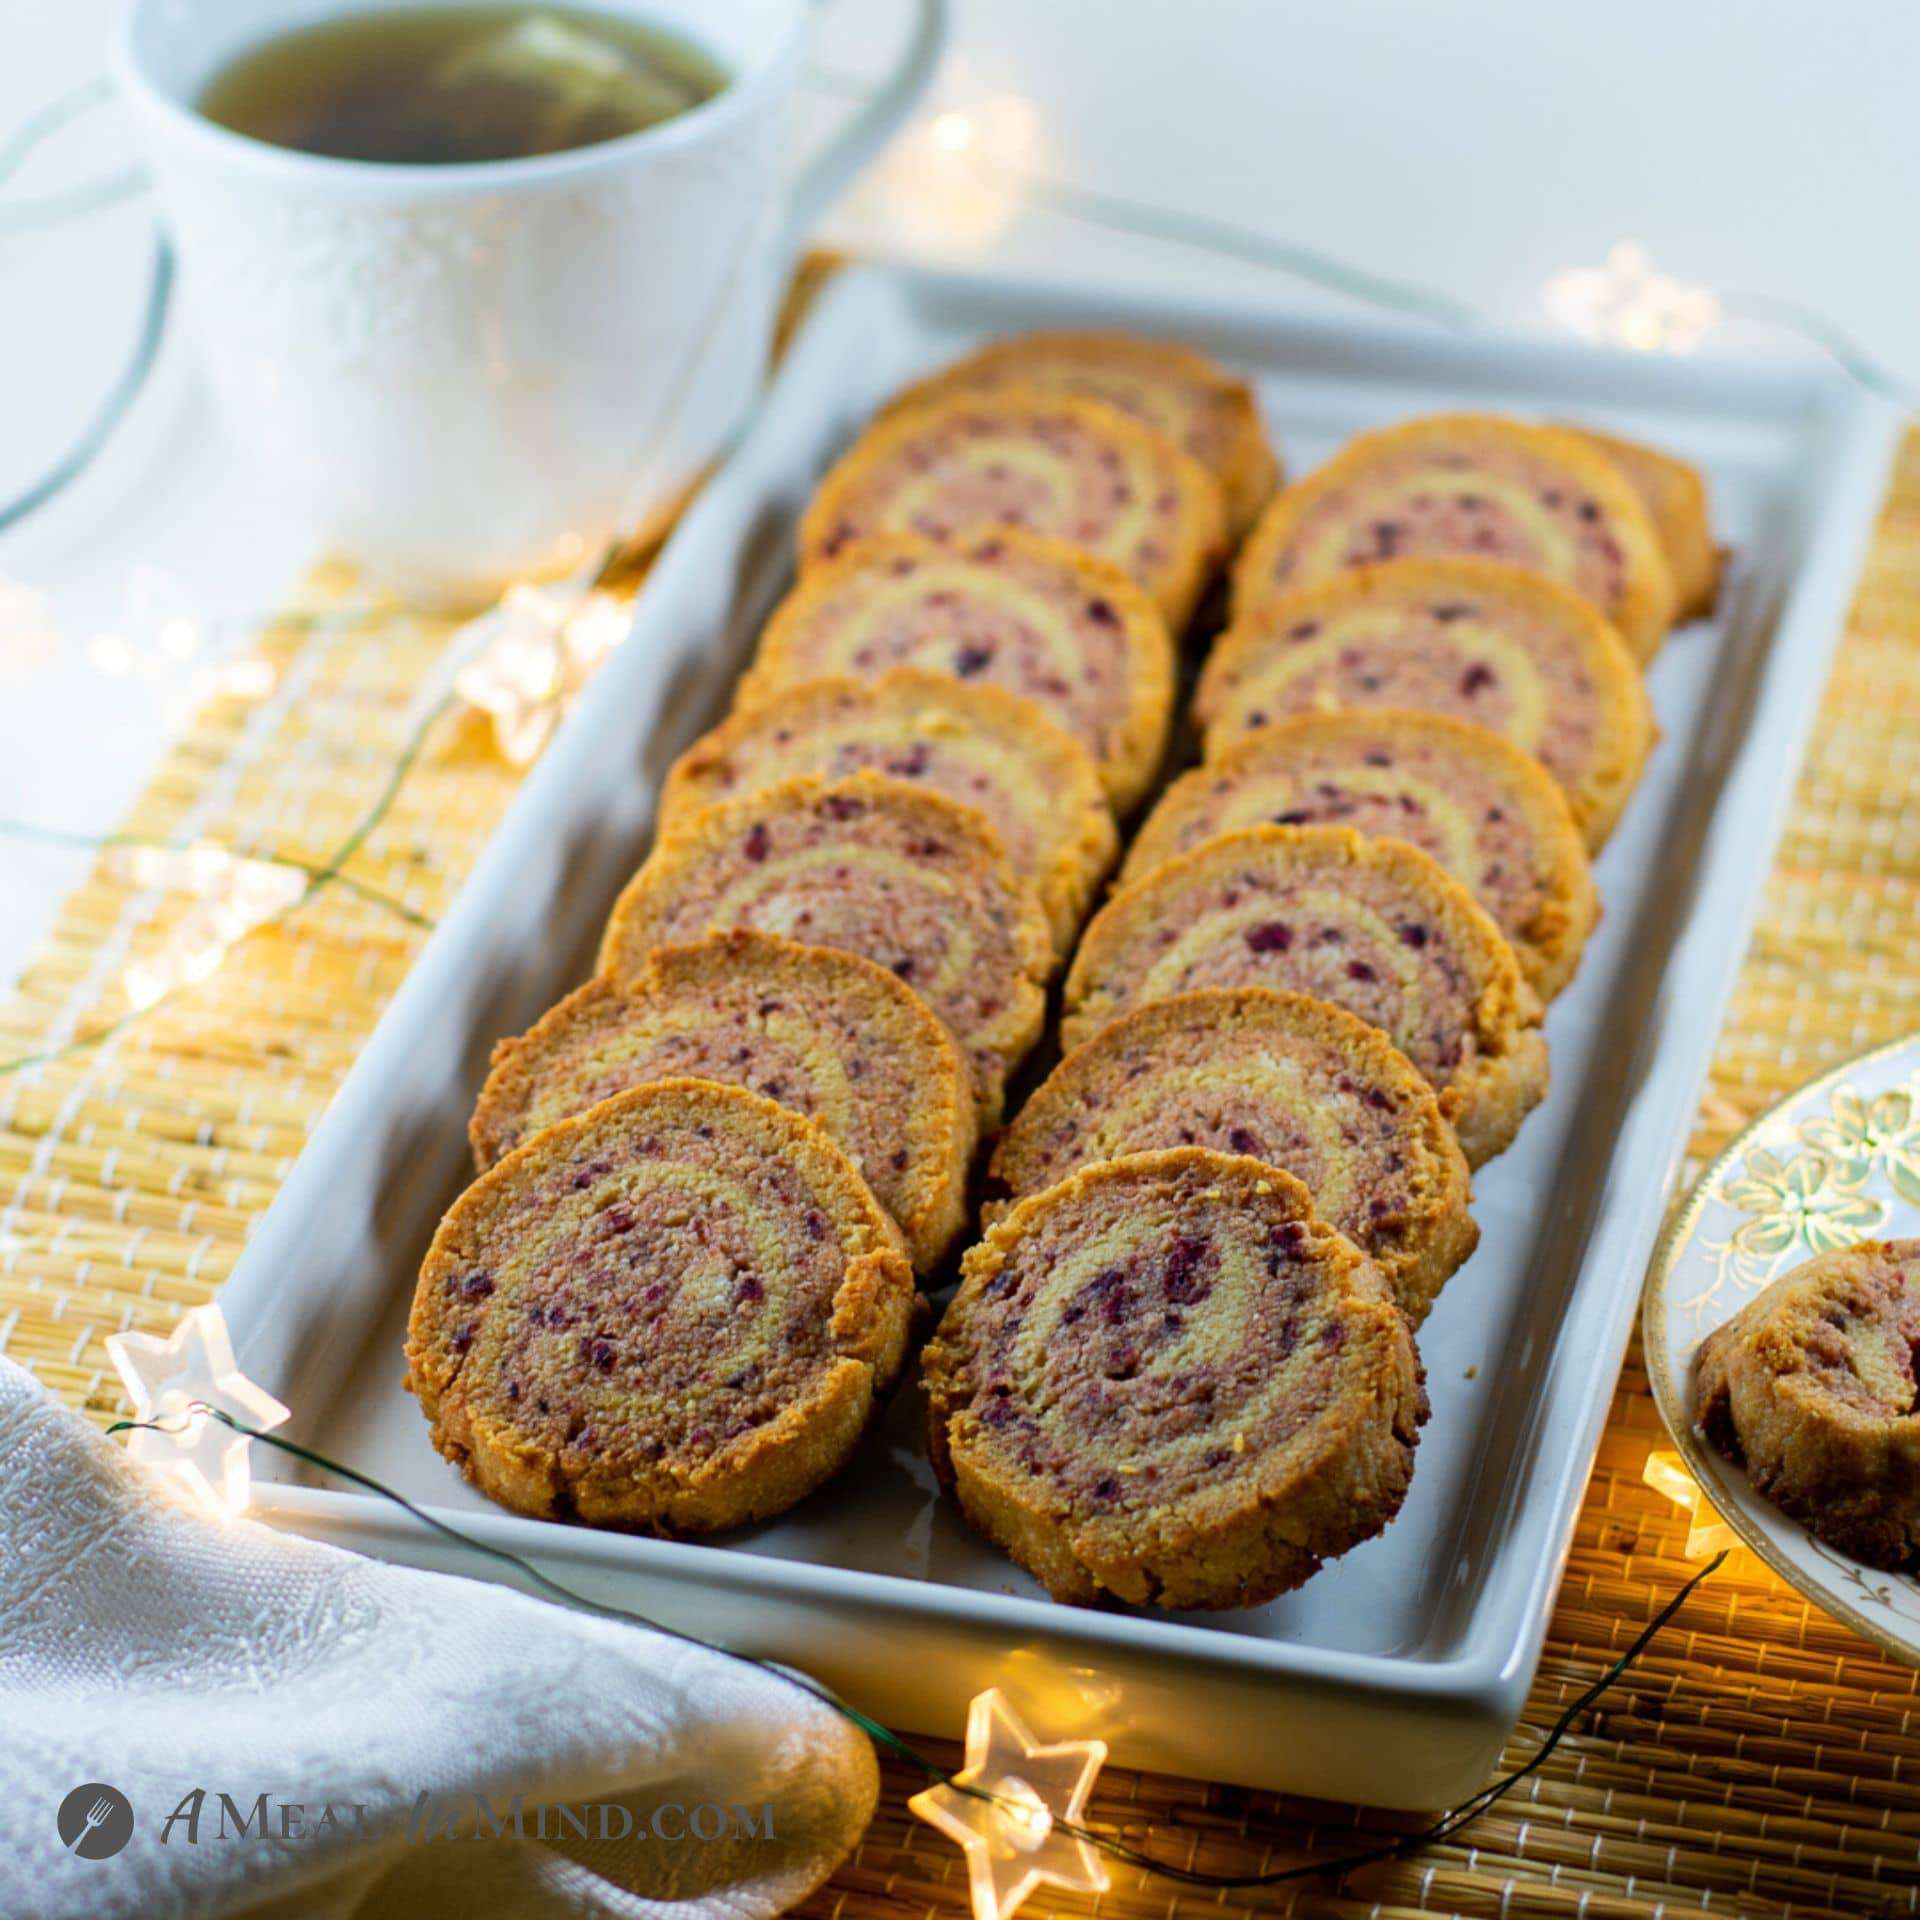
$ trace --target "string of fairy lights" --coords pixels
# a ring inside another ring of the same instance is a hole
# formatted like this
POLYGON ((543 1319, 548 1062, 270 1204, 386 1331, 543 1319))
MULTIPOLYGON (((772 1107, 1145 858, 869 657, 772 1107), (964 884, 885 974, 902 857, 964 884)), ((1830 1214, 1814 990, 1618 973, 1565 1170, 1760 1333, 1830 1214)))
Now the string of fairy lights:
MULTIPOLYGON (((335 887, 420 932, 434 924, 422 910, 345 870, 388 817, 438 725, 456 711, 481 716, 500 758, 517 769, 536 759, 585 682, 627 629, 628 603, 594 566, 569 581, 515 584, 498 603, 453 628, 438 665, 416 697, 380 787, 343 840, 321 861, 199 838, 182 843, 0 819, 0 838, 94 852, 142 891, 187 901, 160 950, 131 959, 116 979, 122 1010, 59 1045, 0 1062, 0 1077, 47 1066, 110 1041, 165 1005, 214 979, 236 947, 335 887)), ((823 1701, 930 1782, 911 1807, 965 1851, 975 1920, 1007 1920, 1036 1889, 1105 1891, 1109 1858, 1195 1888, 1243 1889, 1350 1871, 1446 1841, 1536 1770, 1726 1557, 1727 1538, 1676 1455, 1653 1454, 1645 1479, 1691 1512, 1688 1558, 1716 1555, 1662 1605, 1616 1661, 1571 1699, 1528 1760, 1423 1830, 1364 1851, 1244 1876, 1210 1874, 1157 1858, 1085 1823, 1087 1801, 1108 1749, 1098 1740, 1039 1741, 997 1689, 978 1696, 968 1719, 965 1765, 951 1772, 802 1673, 750 1660, 823 1701)), ((1017 212, 1031 211, 1279 272, 1368 305, 1456 328, 1484 323, 1468 304, 1250 228, 1051 177, 1038 108, 1016 93, 968 95, 950 63, 947 98, 895 144, 877 179, 904 237, 984 247, 1017 212)), ((242 1513, 250 1501, 249 1449, 255 1441, 388 1501, 469 1551, 492 1558, 564 1603, 709 1646, 659 1621, 579 1595, 515 1554, 469 1535, 368 1476, 271 1432, 291 1414, 239 1372, 216 1305, 188 1311, 168 1336, 116 1333, 106 1343, 135 1409, 124 1430, 135 1458, 192 1486, 217 1513, 242 1513)), ((1914 395, 1829 319, 1797 302, 1693 287, 1656 268, 1642 247, 1622 241, 1602 263, 1555 273, 1540 291, 1546 314, 1577 337, 1652 352, 1695 352, 1731 314, 1797 331, 1864 385, 1912 407, 1914 395)), ((87 642, 86 657, 105 676, 177 686, 163 712, 171 725, 210 699, 265 700, 276 672, 261 654, 209 657, 206 623, 161 572, 137 571, 123 620, 87 642)), ((168 323, 173 284, 172 251, 157 238, 134 350, 68 452, 21 493, 0 503, 0 533, 39 511, 68 488, 105 448, 150 376, 168 323)), ((40 199, 0 201, 0 234, 86 215, 140 195, 145 178, 131 171, 40 199)), ((0 145, 0 183, 109 96, 100 83, 48 105, 0 145)), ((34 634, 39 612, 28 589, 0 577, 0 629, 34 634)), ((269 616, 282 633, 303 620, 413 616, 392 608, 269 616)), ((816 69, 811 84, 829 96, 862 92, 866 83, 816 69)))
POLYGON ((834 1710, 931 1783, 908 1801, 912 1811, 963 1848, 975 1920, 1008 1920, 1040 1888, 1099 1893, 1112 1885, 1106 1858, 1187 1887, 1222 1891, 1264 1887, 1353 1872, 1451 1839, 1543 1766, 1588 1709, 1621 1679, 1727 1555, 1724 1547, 1660 1606, 1624 1650, 1565 1705, 1529 1757, 1423 1828, 1367 1849, 1248 1874, 1214 1873, 1158 1857, 1086 1822, 1087 1804, 1109 1749, 1101 1739, 1040 1741, 999 1689, 987 1689, 970 1704, 963 1766, 952 1770, 809 1676, 781 1663, 734 1651, 644 1614, 584 1595, 506 1547, 477 1538, 377 1479, 272 1431, 292 1417, 289 1409, 239 1371, 221 1310, 212 1304, 189 1310, 169 1336, 129 1332, 108 1337, 107 1350, 133 1404, 133 1414, 107 1430, 127 1433, 133 1458, 189 1489, 223 1520, 244 1515, 251 1501, 250 1446, 256 1442, 392 1504, 439 1537, 506 1567, 546 1595, 572 1607, 649 1630, 773 1675, 834 1710))

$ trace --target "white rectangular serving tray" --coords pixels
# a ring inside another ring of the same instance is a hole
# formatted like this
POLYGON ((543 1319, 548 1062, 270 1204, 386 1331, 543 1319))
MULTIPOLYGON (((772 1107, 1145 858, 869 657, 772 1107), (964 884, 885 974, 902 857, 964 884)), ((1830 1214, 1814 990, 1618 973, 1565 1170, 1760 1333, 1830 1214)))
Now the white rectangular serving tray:
MULTIPOLYGON (((799 1664, 895 1727, 958 1734, 972 1693, 1001 1683, 1054 1735, 1106 1737, 1120 1763, 1381 1805, 1440 1807, 1483 1783, 1526 1695, 1639 1292, 1890 459, 1897 416, 1824 371, 1647 358, 1525 339, 1303 318, 1261 306, 1055 291, 928 274, 861 268, 832 285, 788 357, 751 432, 685 518, 643 591, 633 627, 547 752, 359 1060, 221 1295, 243 1368, 294 1408, 290 1432, 584 1589, 732 1646, 799 1664), (1737 551, 1720 617, 1674 635, 1650 672, 1663 738, 1597 873, 1606 913, 1575 984, 1549 1012, 1554 1089, 1509 1152, 1475 1176, 1482 1243, 1420 1333, 1433 1405, 1406 1508, 1390 1528, 1289 1596, 1250 1612, 1178 1617, 1054 1606, 935 1495, 911 1385, 847 1473, 780 1520, 705 1545, 661 1542, 518 1518, 489 1505, 434 1453, 402 1380, 401 1334, 419 1255, 467 1169, 464 1124, 494 1037, 519 1030, 583 973, 606 906, 646 847, 654 796, 669 759, 720 712, 761 618, 789 576, 792 526, 821 472, 891 389, 985 335, 1051 325, 1141 329, 1191 342, 1252 375, 1292 472, 1305 471, 1360 428, 1458 406, 1592 421, 1653 439, 1708 469, 1718 531, 1737 551)), ((261 1509, 281 1525, 394 1559, 487 1575, 389 1503, 288 1476, 260 1487, 261 1509)))

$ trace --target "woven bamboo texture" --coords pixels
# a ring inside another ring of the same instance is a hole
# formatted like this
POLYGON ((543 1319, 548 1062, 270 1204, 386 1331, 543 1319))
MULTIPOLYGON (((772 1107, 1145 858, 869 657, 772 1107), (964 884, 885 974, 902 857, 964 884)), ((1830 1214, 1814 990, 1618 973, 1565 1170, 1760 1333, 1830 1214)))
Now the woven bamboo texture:
MULTIPOLYGON (((426 928, 366 894, 332 884, 228 951, 216 974, 125 1024, 127 969, 168 946, 194 903, 140 882, 125 848, 101 852, 0 1014, 0 1350, 102 1422, 120 1404, 101 1338, 124 1327, 164 1325, 220 1285, 424 938, 426 928)), ((1253 1912, 1332 1916, 1486 1915, 1508 1920, 1618 1920, 1664 1914, 1855 1916, 1920 1912, 1920 1675, 1879 1655, 1740 1553, 1536 1774, 1455 1842, 1348 1876, 1259 1893, 1193 1893, 1121 1868, 1101 1900, 1038 1897, 1029 1912, 1098 1910, 1116 1920, 1253 1912)), ((1693 1146, 1703 1156, 1787 1089, 1852 1052, 1920 1027, 1920 436, 1907 440, 1846 632, 1702 1108, 1693 1146)), ((323 572, 257 643, 269 691, 209 704, 177 741, 124 827, 143 840, 204 842, 326 866, 375 804, 411 732, 417 685, 446 644, 446 628, 373 602, 347 577, 323 572)), ((1603 1669, 1686 1574, 1683 1519, 1640 1478, 1661 1431, 1636 1356, 1621 1380, 1532 1698, 1506 1760, 1519 1765, 1568 1699, 1603 1669)), ((1397 1817, 1113 1768, 1104 1775, 1089 1817, 1183 1865, 1240 1873, 1362 1847, 1418 1824, 1397 1817)), ((445 907, 518 785, 476 722, 447 719, 343 873, 428 921, 445 907)), ((965 1913, 966 1889, 958 1851, 904 1812, 914 1780, 890 1767, 882 1810, 855 1856, 805 1910, 819 1920, 965 1913)))

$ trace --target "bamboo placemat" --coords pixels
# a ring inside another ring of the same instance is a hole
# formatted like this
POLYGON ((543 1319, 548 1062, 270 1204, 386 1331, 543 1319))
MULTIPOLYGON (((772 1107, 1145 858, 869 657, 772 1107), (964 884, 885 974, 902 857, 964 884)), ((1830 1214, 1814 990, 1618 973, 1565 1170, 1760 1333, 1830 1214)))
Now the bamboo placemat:
MULTIPOLYGON (((101 1337, 126 1326, 162 1325, 218 1287, 426 935, 387 906, 335 885, 234 948, 215 975, 79 1053, 60 1050, 125 1013, 124 972, 162 945, 192 903, 143 888, 124 849, 101 854, 0 1014, 0 1349, 102 1422, 119 1408, 101 1337)), ((1326 1916, 1466 1914, 1530 1920, 1617 1920, 1682 1911, 1727 1915, 1858 1916, 1920 1912, 1920 1674, 1882 1657, 1739 1553, 1540 1771, 1457 1842, 1328 1883, 1255 1894, 1193 1894, 1121 1869, 1101 1900, 1036 1898, 1029 1912, 1092 1909, 1117 1917, 1284 1911, 1326 1916)), ((1693 1144, 1703 1156, 1788 1088, 1854 1051, 1920 1027, 1920 433, 1907 440, 1825 700, 1759 924, 1722 1037, 1693 1144)), ((124 825, 152 841, 198 840, 325 865, 373 803, 407 740, 417 684, 444 647, 447 628, 373 601, 343 574, 327 571, 258 641, 265 695, 217 700, 195 716, 124 825)), ((1684 1521, 1640 1479, 1661 1431, 1636 1355, 1619 1387, 1534 1692, 1505 1764, 1519 1765, 1566 1700, 1600 1672, 1686 1574, 1684 1521)), ((1418 1821, 1109 1768, 1089 1816, 1186 1865, 1250 1873, 1314 1850, 1350 1851, 1418 1821)), ((472 721, 442 724, 346 874, 428 919, 444 908, 518 785, 472 721)), ((966 1912, 959 1853, 904 1812, 915 1780, 890 1767, 882 1810, 853 1859, 805 1911, 837 1920, 966 1912)))

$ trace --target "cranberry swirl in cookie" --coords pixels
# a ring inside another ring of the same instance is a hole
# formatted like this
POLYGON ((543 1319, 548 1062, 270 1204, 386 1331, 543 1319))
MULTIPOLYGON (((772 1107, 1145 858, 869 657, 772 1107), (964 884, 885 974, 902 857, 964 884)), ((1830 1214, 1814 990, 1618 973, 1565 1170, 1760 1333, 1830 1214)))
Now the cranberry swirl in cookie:
POLYGON ((1244 735, 1298 713, 1380 708, 1434 712, 1485 727, 1539 760, 1560 784, 1591 849, 1601 846, 1630 794, 1655 736, 1651 708, 1638 670, 1616 632, 1576 594, 1523 570, 1487 561, 1394 561, 1271 601, 1229 628, 1206 663, 1193 704, 1211 760, 1244 735))
POLYGON ((1444 1284, 1476 1246, 1467 1163, 1428 1083, 1381 1032, 1329 1002, 1261 988, 1215 988, 1154 1001, 1116 1019, 1063 1059, 999 1137, 986 1184, 993 1215, 1088 1165, 1138 1152, 1193 1145, 1256 1158, 1289 1172, 1308 1188, 1315 1211, 1375 1261, 1409 1320, 1418 1325, 1444 1284))
POLYGON ((1556 580, 1582 595, 1617 628, 1637 661, 1656 652, 1675 614, 1675 588, 1655 527, 1638 493, 1616 464, 1576 433, 1485 415, 1447 415, 1359 435, 1328 463, 1280 495, 1264 515, 1235 565, 1234 612, 1241 617, 1277 595, 1357 567, 1408 557, 1470 557, 1507 562, 1556 580))
POLYGON ((1037 888, 1062 956, 1070 949, 1089 901, 1117 851, 1117 835, 1096 768, 1083 745, 1053 724, 1034 704, 989 684, 967 684, 947 675, 900 667, 871 682, 841 677, 797 682, 769 701, 738 711, 684 754, 665 782, 658 811, 663 830, 709 805, 807 773, 834 780, 868 770, 917 784, 984 813, 1018 873, 1037 888))
POLYGON ((1279 464, 1267 440, 1253 390, 1204 355, 1168 342, 1136 335, 1043 332, 994 341, 912 387, 888 406, 890 411, 955 392, 1026 386, 1074 393, 1109 402, 1173 439, 1212 473, 1224 492, 1231 535, 1239 539, 1257 518, 1279 482, 1279 464))
POLYGON ((1075 1047, 1129 1009, 1199 987, 1265 986, 1330 1001, 1383 1031, 1435 1088, 1470 1163, 1477 1165, 1505 1148, 1547 1088, 1547 1063, 1539 1003, 1497 929, 1457 880, 1415 847, 1394 840, 1369 840, 1343 827, 1265 825, 1217 837, 1120 890, 1090 924, 1066 983, 1062 1044, 1075 1047))
POLYGON ((1007 1075, 1038 1039, 1053 948, 1037 895, 1015 875, 983 815, 907 782, 867 772, 835 783, 804 776, 700 811, 666 833, 617 901, 602 942, 599 972, 620 983, 633 980, 657 946, 686 943, 714 932, 745 928, 854 952, 893 972, 941 1018, 968 1059, 982 1120, 997 1116, 1007 1075))
POLYGON ((1411 1335, 1377 1270, 1350 1242, 1314 1217, 1303 1186, 1260 1161, 1186 1147, 1092 1165, 1019 1204, 967 1256, 962 1284, 923 1357, 934 1465, 970 1520, 1061 1600, 1088 1605, 1108 1598, 1181 1609, 1253 1606, 1302 1583, 1329 1559, 1381 1530, 1402 1504, 1427 1403, 1411 1335))
POLYGON ((421 1269, 407 1335, 408 1380, 431 1424, 434 1444, 492 1498, 525 1513, 667 1532, 703 1533, 782 1511, 843 1466, 902 1363, 916 1295, 899 1233, 824 1130, 755 1094, 702 1081, 673 1079, 618 1095, 537 1134, 472 1185, 446 1214, 421 1269))
POLYGON ((829 559, 854 541, 877 534, 912 533, 941 542, 965 541, 986 531, 1013 528, 1058 538, 1115 564, 1152 597, 1176 632, 1184 626, 1225 551, 1225 513, 1219 486, 1210 474, 1176 443, 1105 402, 1038 388, 1015 387, 984 393, 960 392, 882 417, 825 477, 801 525, 802 567, 829 559))
POLYGON ((1439 714, 1390 709, 1358 709, 1344 712, 1298 714, 1248 735, 1172 784, 1134 839, 1121 877, 1123 884, 1220 833, 1264 822, 1286 825, 1338 824, 1371 836, 1403 839, 1431 855, 1464 883, 1503 931, 1535 991, 1550 998, 1569 982, 1598 913, 1598 899, 1582 838, 1563 794, 1539 762, 1487 728, 1439 714))
POLYGON ((901 666, 946 675, 970 685, 993 687, 1028 701, 1093 754, 1111 804, 1121 812, 1135 804, 1151 781, 1164 750, 1173 694, 1174 658, 1165 623, 1150 599, 1116 568, 1061 541, 999 531, 946 547, 908 535, 862 540, 806 574, 769 622, 737 697, 742 708, 780 704, 794 684, 830 675, 872 681, 901 666))
POLYGON ((971 1074, 951 1035, 926 1005, 890 971, 850 953, 735 929, 688 945, 657 948, 628 983, 594 979, 552 1007, 526 1035, 499 1042, 468 1131, 481 1172, 544 1128, 639 1084, 688 1076, 746 1088, 821 1124, 846 1154, 903 1233, 920 1271, 939 1265, 962 1222, 966 1174, 976 1136, 971 1074))

